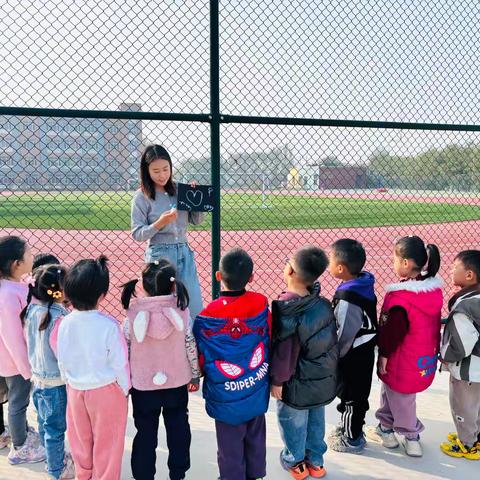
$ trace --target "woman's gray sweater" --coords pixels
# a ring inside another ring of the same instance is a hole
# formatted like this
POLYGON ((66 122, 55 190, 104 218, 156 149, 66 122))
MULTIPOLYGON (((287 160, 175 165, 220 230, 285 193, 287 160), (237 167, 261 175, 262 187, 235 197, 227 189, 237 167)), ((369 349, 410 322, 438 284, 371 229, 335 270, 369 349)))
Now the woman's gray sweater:
POLYGON ((136 241, 141 242, 148 241, 148 245, 186 243, 188 224, 199 225, 203 220, 205 215, 201 212, 190 212, 177 210, 177 220, 160 229, 155 228, 152 224, 165 212, 177 206, 177 196, 170 196, 165 192, 156 192, 156 196, 155 200, 151 200, 139 189, 135 194, 132 201, 131 216, 132 236, 136 241))

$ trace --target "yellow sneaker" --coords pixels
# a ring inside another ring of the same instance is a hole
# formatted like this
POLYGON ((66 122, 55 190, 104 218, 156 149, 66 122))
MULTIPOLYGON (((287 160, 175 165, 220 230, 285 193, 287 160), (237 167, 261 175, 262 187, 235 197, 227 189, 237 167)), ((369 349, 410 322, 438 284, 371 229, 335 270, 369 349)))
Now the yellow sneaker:
POLYGON ((475 445, 469 448, 465 447, 461 441, 457 437, 455 442, 445 442, 440 445, 440 449, 446 454, 452 457, 461 458, 465 458, 469 460, 480 460, 480 452, 475 445))

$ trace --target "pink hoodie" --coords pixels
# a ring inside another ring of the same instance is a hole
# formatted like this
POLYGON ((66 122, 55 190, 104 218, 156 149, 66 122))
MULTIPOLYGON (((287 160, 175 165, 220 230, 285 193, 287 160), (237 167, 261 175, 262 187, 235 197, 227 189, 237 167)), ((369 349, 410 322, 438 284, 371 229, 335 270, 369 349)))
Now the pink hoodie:
POLYGON ((19 314, 26 305, 26 300, 28 292, 28 286, 23 283, 2 279, 0 282, 0 375, 6 377, 21 375, 26 379, 31 378, 31 371, 28 359, 27 346, 19 314))
POLYGON ((131 342, 130 359, 132 386, 138 390, 153 390, 178 387, 188 384, 192 378, 192 370, 187 353, 186 338, 190 331, 189 327, 190 315, 188 309, 182 311, 177 306, 177 298, 171 295, 140 298, 132 302, 127 312, 129 327, 129 334, 131 342))

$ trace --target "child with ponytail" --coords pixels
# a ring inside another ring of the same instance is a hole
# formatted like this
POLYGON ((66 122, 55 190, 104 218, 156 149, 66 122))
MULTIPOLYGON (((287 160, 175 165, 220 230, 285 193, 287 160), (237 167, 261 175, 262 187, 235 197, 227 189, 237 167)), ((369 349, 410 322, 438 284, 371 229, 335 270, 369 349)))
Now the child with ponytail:
POLYGON ((31 385, 30 379, 31 373, 25 338, 20 317, 20 313, 27 303, 28 285, 21 280, 32 271, 33 258, 30 248, 24 239, 16 236, 5 236, 0 239, 0 376, 4 377, 3 386, 2 402, 8 397, 9 406, 8 411, 8 433, 1 415, 0 430, 0 447, 11 444, 8 460, 11 465, 41 462, 45 460, 45 451, 39 443, 39 438, 32 428, 27 426, 26 411, 29 404, 31 385))
POLYGON ((27 305, 21 313, 20 317, 23 323, 27 342, 28 355, 32 371, 32 380, 34 387, 32 395, 37 412, 40 438, 46 453, 47 470, 50 478, 55 479, 72 479, 76 477, 71 457, 65 454, 66 409, 67 399, 65 383, 61 377, 53 347, 55 335, 62 318, 69 313, 62 304, 64 299, 63 290, 63 285, 66 269, 58 264, 46 264, 36 268, 29 290, 27 305))
POLYGON ((59 369, 67 385, 67 434, 75 466, 77 479, 120 480, 126 427, 128 404, 127 397, 130 386, 127 346, 118 321, 98 310, 109 289, 109 273, 106 257, 102 255, 98 259, 79 260, 67 271, 64 282, 64 291, 73 308, 73 312, 65 316, 59 327, 57 352, 59 369))
POLYGON ((171 480, 185 479, 185 474, 190 467, 190 450, 191 434, 188 419, 188 391, 197 392, 200 374, 195 341, 190 327, 189 298, 186 288, 177 278, 175 267, 167 259, 158 259, 144 267, 141 280, 146 297, 137 298, 132 302, 138 280, 133 280, 124 285, 121 298, 122 304, 127 311, 127 319, 125 323, 125 333, 130 342, 130 353, 132 388, 131 393, 133 409, 133 416, 137 432, 133 441, 131 463, 133 478, 140 480, 153 480, 155 476, 156 453, 159 419, 162 413, 166 431, 169 454, 168 460, 169 476, 171 480))
POLYGON ((442 288, 443 282, 436 275, 440 267, 440 256, 438 248, 432 244, 427 245, 417 236, 407 236, 397 241, 394 250, 394 271, 402 281, 387 286, 383 305, 380 315, 378 339, 379 354, 377 368, 382 384, 380 407, 375 414, 380 424, 374 429, 368 429, 367 438, 381 442, 385 448, 395 448, 400 446, 394 432, 404 436, 404 445, 407 455, 415 457, 423 456, 419 435, 425 428, 416 415, 416 394, 427 389, 433 381, 436 369, 440 343, 441 315, 443 300, 442 288))

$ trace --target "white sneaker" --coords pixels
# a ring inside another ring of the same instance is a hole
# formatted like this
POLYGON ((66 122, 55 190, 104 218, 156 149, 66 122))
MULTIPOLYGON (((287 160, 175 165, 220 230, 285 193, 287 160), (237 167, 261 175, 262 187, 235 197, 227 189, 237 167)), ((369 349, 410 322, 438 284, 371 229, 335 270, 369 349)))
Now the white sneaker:
POLYGON ((405 450, 407 455, 413 457, 422 457, 423 453, 421 445, 419 440, 410 440, 405 438, 404 443, 405 450))
POLYGON ((5 427, 4 433, 0 434, 0 450, 5 448, 9 446, 11 441, 11 437, 7 427, 5 427))
POLYGON ((386 448, 393 449, 398 447, 399 443, 395 435, 394 431, 390 429, 384 430, 380 424, 375 427, 369 425, 365 430, 366 438, 375 442, 380 443, 386 448))

